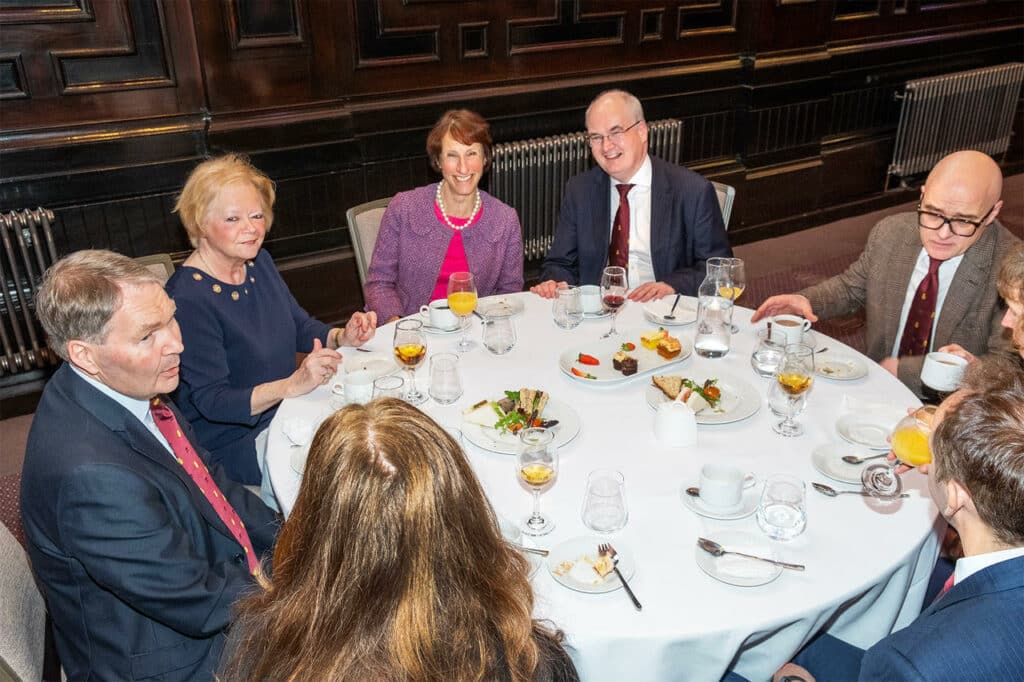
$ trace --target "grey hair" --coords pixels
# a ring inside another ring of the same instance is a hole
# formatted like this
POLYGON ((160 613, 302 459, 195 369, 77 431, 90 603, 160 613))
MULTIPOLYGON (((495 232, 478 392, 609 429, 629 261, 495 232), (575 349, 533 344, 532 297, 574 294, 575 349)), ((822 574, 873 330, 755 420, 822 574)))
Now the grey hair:
POLYGON ((633 117, 637 121, 644 120, 644 114, 642 105, 638 98, 626 91, 621 89, 610 89, 600 93, 592 100, 585 113, 585 121, 588 120, 592 109, 596 103, 605 98, 610 96, 614 96, 623 100, 633 117))
POLYGON ((121 288, 126 284, 140 285, 152 283, 162 287, 162 281, 155 273, 126 256, 107 250, 83 250, 71 254, 55 263, 47 270, 37 296, 36 313, 47 335, 48 346, 62 359, 68 360, 67 345, 70 340, 79 340, 101 344, 106 338, 108 323, 120 305, 122 297, 121 288))

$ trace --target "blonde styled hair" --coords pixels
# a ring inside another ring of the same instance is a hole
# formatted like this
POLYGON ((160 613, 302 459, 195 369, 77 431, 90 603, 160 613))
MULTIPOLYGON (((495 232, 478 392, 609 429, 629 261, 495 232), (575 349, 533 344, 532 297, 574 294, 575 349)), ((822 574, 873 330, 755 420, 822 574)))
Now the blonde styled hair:
POLYGON ((222 188, 235 182, 246 182, 253 186, 260 196, 268 233, 273 223, 273 206, 276 196, 274 182, 253 166, 246 156, 232 153, 223 156, 203 161, 192 172, 176 201, 173 211, 178 213, 192 246, 197 247, 206 213, 222 188))
POLYGON ((502 538, 494 513, 461 448, 448 433, 416 408, 398 399, 381 399, 341 409, 323 423, 313 440, 296 503, 279 536, 273 558, 273 575, 259 579, 263 590, 240 601, 231 634, 234 645, 221 672, 221 680, 373 680, 394 681, 532 679, 550 642, 557 648, 558 637, 532 620, 533 599, 526 560, 502 538))
POLYGON ((1016 242, 1011 246, 1002 262, 997 280, 997 286, 1000 294, 1004 299, 1024 304, 1024 242, 1016 242))

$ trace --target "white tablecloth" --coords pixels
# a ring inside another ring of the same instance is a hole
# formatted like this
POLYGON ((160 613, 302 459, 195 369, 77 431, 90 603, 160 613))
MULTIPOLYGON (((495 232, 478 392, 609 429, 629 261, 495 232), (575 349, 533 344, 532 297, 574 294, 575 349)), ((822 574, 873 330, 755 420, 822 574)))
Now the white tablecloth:
MULTIPOLYGON (((817 445, 838 441, 835 422, 847 409, 844 396, 908 406, 919 404, 910 391, 872 361, 866 378, 845 382, 817 379, 800 418, 807 432, 791 440, 774 434, 766 398, 768 385, 749 366, 755 340, 747 309, 737 308, 735 317, 740 329, 726 358, 711 360, 694 356, 672 369, 723 371, 745 378, 762 392, 762 407, 756 415, 738 423, 700 428, 698 447, 684 450, 661 447, 653 435, 654 412, 643 399, 648 378, 606 388, 581 384, 558 371, 558 356, 564 349, 598 339, 607 329, 608 320, 588 320, 573 331, 560 330, 551 320, 550 302, 530 294, 519 294, 527 309, 517 322, 519 343, 507 356, 491 356, 479 343, 479 322, 473 320, 476 349, 461 356, 465 394, 455 405, 445 407, 430 401, 421 407, 444 426, 459 427, 463 407, 521 386, 540 388, 575 407, 583 425, 579 436, 562 449, 558 480, 542 497, 543 511, 558 523, 554 532, 535 543, 548 549, 571 537, 594 534, 580 520, 586 477, 594 468, 611 467, 624 473, 629 507, 629 524, 613 537, 632 550, 637 566, 631 584, 645 608, 637 613, 622 590, 596 595, 574 592, 558 584, 543 566, 533 578, 537 617, 549 618, 564 631, 583 680, 716 680, 732 669, 752 680, 764 680, 821 629, 863 648, 916 618, 938 549, 937 511, 928 496, 925 478, 914 472, 903 477, 911 498, 887 505, 852 495, 828 498, 807 487, 808 530, 793 541, 772 543, 783 560, 807 564, 806 572, 785 571, 776 581, 756 588, 731 587, 708 576, 694 562, 695 537, 713 537, 723 529, 740 529, 760 534, 754 516, 728 522, 699 517, 680 503, 679 488, 697 483, 701 466, 711 460, 728 462, 759 475, 786 473, 844 488, 812 468, 811 452, 817 445)), ((283 511, 290 512, 301 480, 289 464, 296 451, 282 434, 281 423, 290 418, 318 419, 327 413, 327 387, 282 403, 270 430, 267 467, 283 511)), ((495 510, 506 518, 518 520, 530 512, 532 498, 515 477, 513 458, 463 444, 495 510)), ((634 340, 653 324, 644 321, 640 304, 630 303, 620 313, 618 327, 634 340)), ((386 325, 367 346, 374 351, 390 352, 393 325, 386 325)), ((428 353, 452 350, 457 337, 429 335, 428 353)), ((834 340, 818 335, 818 346, 857 354, 834 340)), ((674 334, 692 343, 694 325, 672 328, 674 334)), ((420 368, 419 383, 426 390, 427 370, 420 368)))

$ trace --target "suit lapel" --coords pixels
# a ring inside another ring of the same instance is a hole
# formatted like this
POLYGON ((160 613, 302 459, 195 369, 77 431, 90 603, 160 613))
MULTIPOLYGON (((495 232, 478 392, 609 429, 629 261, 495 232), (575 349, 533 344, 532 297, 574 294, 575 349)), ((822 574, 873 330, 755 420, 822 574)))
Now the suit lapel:
POLYGON ((670 225, 671 219, 670 215, 673 203, 670 199, 672 188, 667 178, 667 174, 662 169, 660 160, 650 156, 652 168, 652 183, 650 197, 651 203, 650 242, 651 258, 655 279, 659 280, 664 276, 670 274, 672 267, 665 259, 670 255, 667 235, 678 226, 670 225))
POLYGON ((964 581, 955 585, 949 592, 943 595, 921 612, 920 618, 926 617, 961 602, 991 593, 999 592, 1024 586, 1024 557, 1018 557, 1000 562, 979 571, 971 575, 964 581))
POLYGON ((591 236, 592 241, 600 247, 599 253, 604 255, 601 266, 597 272, 597 281, 600 281, 601 273, 607 262, 607 254, 610 244, 611 223, 610 204, 610 177, 599 167, 595 167, 594 171, 593 195, 596 199, 592 204, 595 219, 592 224, 593 232, 591 236))
POLYGON ((921 249, 920 239, 916 226, 901 232, 900 237, 893 245, 893 251, 886 274, 885 299, 885 325, 883 337, 883 349, 887 355, 894 345, 899 328, 899 324, 908 285, 921 249))
POLYGON ((936 346, 946 344, 955 327, 977 304, 977 298, 983 294, 988 276, 987 268, 992 267, 995 244, 994 223, 986 227, 984 232, 975 244, 966 251, 951 283, 933 333, 933 338, 937 341, 936 346))

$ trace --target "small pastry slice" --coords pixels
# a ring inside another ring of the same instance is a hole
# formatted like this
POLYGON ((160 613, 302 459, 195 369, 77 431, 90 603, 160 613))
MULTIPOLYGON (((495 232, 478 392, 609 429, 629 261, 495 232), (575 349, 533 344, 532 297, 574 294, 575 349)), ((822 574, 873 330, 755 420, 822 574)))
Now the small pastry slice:
POLYGON ((681 344, 678 339, 670 336, 663 338, 658 342, 656 349, 659 355, 666 359, 673 359, 681 354, 681 344))

